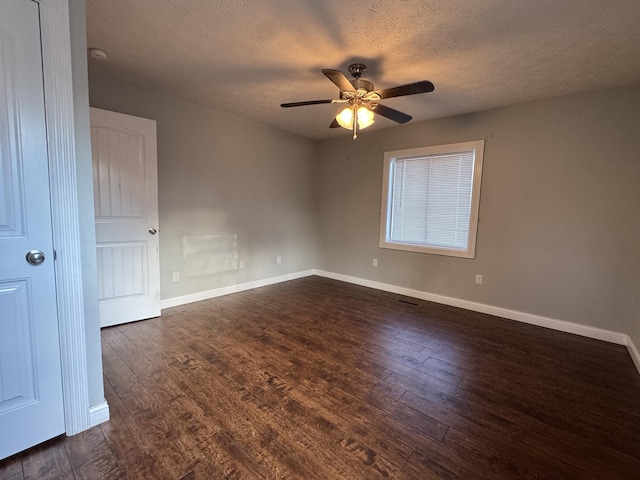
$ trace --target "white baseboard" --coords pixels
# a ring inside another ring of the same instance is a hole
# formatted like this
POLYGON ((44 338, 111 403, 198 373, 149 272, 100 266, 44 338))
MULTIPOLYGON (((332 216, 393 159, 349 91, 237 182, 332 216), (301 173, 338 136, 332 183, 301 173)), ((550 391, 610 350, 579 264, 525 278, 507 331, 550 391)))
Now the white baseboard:
POLYGON ((498 307, 440 295, 396 286, 345 275, 316 270, 316 275, 389 292, 475 311, 543 327, 622 345, 628 345, 630 340, 627 334, 611 331, 523 312, 498 307))
POLYGON ((91 427, 93 427, 109 420, 110 416, 109 407, 107 401, 105 401, 90 407, 90 423, 91 427))
POLYGON ((161 300, 161 308, 164 309, 204 300, 261 287, 296 279, 309 276, 314 275, 314 269, 288 274, 229 286, 182 296, 169 298, 161 300))
POLYGON ((178 297, 169 298, 161 300, 161 308, 168 308, 239 292, 309 276, 316 275, 367 287, 456 307, 487 314, 577 335, 626 346, 640 374, 640 354, 627 334, 528 313, 431 293, 331 272, 313 269, 230 286, 178 297))
POLYGON ((640 373, 640 353, 636 348, 631 338, 629 337, 628 336, 627 348, 633 361, 634 361, 636 367, 639 373, 640 373))

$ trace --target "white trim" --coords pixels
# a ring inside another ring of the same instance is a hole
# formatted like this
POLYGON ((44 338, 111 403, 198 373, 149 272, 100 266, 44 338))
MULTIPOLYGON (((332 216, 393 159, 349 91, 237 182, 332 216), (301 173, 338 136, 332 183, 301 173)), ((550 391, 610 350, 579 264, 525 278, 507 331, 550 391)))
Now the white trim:
POLYGON ((110 416, 109 406, 106 400, 90 407, 90 423, 91 427, 93 427, 109 420, 110 416))
POLYGON ((60 337, 65 423, 66 434, 71 435, 90 428, 89 389, 88 380, 80 244, 77 187, 73 91, 72 87, 71 48, 68 0, 48 0, 40 2, 42 50, 48 149, 51 191, 51 202, 54 244, 58 255, 56 263, 56 283, 60 337))
POLYGON ((297 272, 239 284, 229 286, 182 296, 169 298, 161 300, 161 308, 164 309, 217 297, 261 287, 309 276, 316 274, 314 270, 308 270, 297 272))
POLYGON ((482 173, 484 148, 485 140, 476 140, 452 144, 431 146, 385 152, 383 173, 379 246, 382 248, 465 258, 475 258, 475 253, 482 173), (423 160, 427 157, 460 153, 474 151, 474 161, 472 183, 472 194, 468 227, 468 236, 466 248, 462 249, 440 246, 433 244, 411 243, 399 240, 391 240, 391 218, 390 207, 394 202, 394 194, 391 183, 395 183, 391 172, 396 170, 396 162, 402 160, 423 160))
POLYGON ((605 341, 612 343, 629 346, 630 342, 628 335, 612 331, 532 314, 445 296, 406 288, 350 276, 319 270, 315 270, 316 275, 402 295, 462 308, 534 325, 605 341))
POLYGON ((627 341, 626 345, 630 355, 639 373, 640 373, 640 354, 638 350, 636 348, 630 336, 629 338, 629 335, 627 341))

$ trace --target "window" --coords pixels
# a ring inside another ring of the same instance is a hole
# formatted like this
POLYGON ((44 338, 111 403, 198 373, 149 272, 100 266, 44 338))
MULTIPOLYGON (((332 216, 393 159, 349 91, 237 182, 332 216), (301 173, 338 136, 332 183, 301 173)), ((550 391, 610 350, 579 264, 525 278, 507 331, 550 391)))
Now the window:
POLYGON ((474 258, 480 191, 484 140, 453 144, 387 152, 384 159, 384 170, 380 246, 386 248, 469 258, 474 258))

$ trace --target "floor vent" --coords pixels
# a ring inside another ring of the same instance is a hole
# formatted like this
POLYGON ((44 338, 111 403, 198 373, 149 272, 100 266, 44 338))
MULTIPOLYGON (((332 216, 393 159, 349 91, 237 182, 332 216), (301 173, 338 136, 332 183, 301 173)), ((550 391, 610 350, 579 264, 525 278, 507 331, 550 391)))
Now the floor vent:
POLYGON ((396 301, 403 303, 414 306, 421 306, 419 305, 421 304, 410 301, 399 299, 396 301))

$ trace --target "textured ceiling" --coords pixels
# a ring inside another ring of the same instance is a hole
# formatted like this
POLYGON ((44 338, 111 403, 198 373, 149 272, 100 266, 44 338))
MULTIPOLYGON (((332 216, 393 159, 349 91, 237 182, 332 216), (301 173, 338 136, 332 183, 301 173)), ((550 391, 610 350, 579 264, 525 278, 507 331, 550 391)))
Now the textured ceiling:
MULTIPOLYGON (((434 93, 383 100, 384 104, 414 116, 413 122, 610 86, 640 83, 640 0, 348 0, 87 0, 88 45, 108 51, 108 60, 100 62, 90 57, 89 70, 227 111, 315 139, 349 135, 348 130, 327 128, 340 107, 331 104, 282 109, 279 103, 337 97, 338 89, 319 72, 324 67, 345 71, 354 60, 368 65, 366 76, 379 89, 426 79, 436 84, 434 93)), ((377 116, 373 129, 395 126, 390 120, 377 116)))

